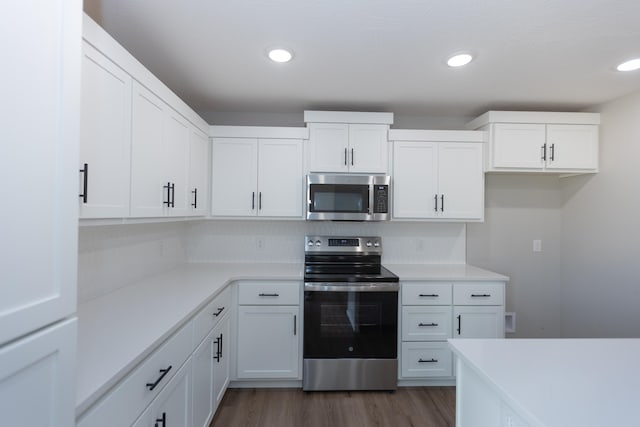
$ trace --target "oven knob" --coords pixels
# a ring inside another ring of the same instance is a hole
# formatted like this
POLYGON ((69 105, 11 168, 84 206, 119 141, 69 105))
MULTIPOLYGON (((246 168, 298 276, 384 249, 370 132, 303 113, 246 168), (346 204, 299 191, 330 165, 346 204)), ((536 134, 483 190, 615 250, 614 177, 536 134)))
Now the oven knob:
POLYGON ((367 241, 366 245, 367 247, 371 247, 372 246, 372 242, 371 241, 367 241))
POLYGON ((380 245, 381 244, 377 241, 374 242, 374 247, 379 247, 380 245))
POLYGON ((313 247, 314 245, 314 243, 311 239, 308 243, 309 248, 310 247, 313 247))
POLYGON ((315 243, 316 246, 319 247, 321 246, 321 241, 319 240, 318 239, 315 243))

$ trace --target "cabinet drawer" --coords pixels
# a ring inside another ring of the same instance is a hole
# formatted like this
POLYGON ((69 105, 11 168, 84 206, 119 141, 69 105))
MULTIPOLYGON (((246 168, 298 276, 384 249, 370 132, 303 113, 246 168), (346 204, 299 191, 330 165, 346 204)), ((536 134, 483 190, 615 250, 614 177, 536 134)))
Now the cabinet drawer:
POLYGON ((79 427, 106 427, 131 425, 177 372, 193 350, 192 339, 192 323, 190 322, 171 337, 155 351, 108 393, 81 418, 77 425, 79 427), (150 385, 155 384, 152 390, 150 385))
POLYGON ((452 283, 434 282, 403 282, 402 287, 402 305, 451 305, 452 301, 452 283))
POLYGON ((240 305, 299 305, 300 299, 300 282, 279 282, 261 281, 259 282, 243 282, 239 283, 238 292, 238 300, 240 305))
POLYGON ((231 310, 231 288, 229 286, 224 290, 210 302, 196 315, 193 321, 194 325, 194 345, 198 345, 217 323, 221 319, 231 310))
POLYGON ((444 340, 451 337, 452 308, 449 306, 433 307, 417 306, 402 306, 402 341, 417 341, 444 340))
POLYGON ((469 282, 467 283, 456 284, 453 289, 453 305, 504 305, 504 283, 486 282, 469 282))
POLYGON ((402 377, 448 377, 452 376, 452 354, 446 342, 427 343, 417 342, 409 342, 407 343, 402 343, 402 352, 401 373, 402 377))

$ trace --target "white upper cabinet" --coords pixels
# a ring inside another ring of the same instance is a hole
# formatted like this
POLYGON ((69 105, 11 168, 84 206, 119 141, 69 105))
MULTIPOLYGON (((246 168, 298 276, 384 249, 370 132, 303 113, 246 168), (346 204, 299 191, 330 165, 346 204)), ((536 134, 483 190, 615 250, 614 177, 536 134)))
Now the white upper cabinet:
MULTIPOLYGON (((3 100, 1 119, 3 152, 0 158, 0 171, 3 183, 0 193, 7 206, 2 213, 2 241, 6 244, 0 263, 0 345, 73 314, 76 310, 77 242, 79 159, 81 44, 81 2, 52 0, 4 3, 0 47, 5 65, 0 83, 3 100)), ((44 394, 54 377, 41 376, 40 392, 44 394)), ((19 425, 6 418, 3 412, 3 425, 19 425)), ((4 379, 11 368, 1 363, 4 379)), ((28 408, 33 411, 48 410, 35 404, 28 408)), ((65 406, 56 409, 66 414, 73 409, 65 406)), ((65 425, 61 422, 50 422, 45 425, 65 425)))
POLYGON ((457 131, 414 131, 394 130, 389 133, 395 141, 393 151, 393 217, 399 219, 424 219, 460 221, 481 221, 484 216, 484 176, 482 168, 482 136, 481 132, 457 131))
POLYGON ((598 171, 598 131, 600 116, 596 113, 517 112, 501 111, 490 111, 469 123, 467 128, 484 130, 487 134, 487 143, 485 149, 485 172, 510 172, 593 173, 598 171))
POLYGON ((208 125, 182 101, 85 14, 83 25, 84 50, 82 84, 82 131, 80 167, 80 218, 114 218, 206 215, 208 208, 208 125))
POLYGON ((388 138, 389 124, 393 123, 393 113, 371 113, 316 111, 305 111, 304 118, 308 124, 309 130, 308 171, 313 172, 363 173, 388 173, 388 138))
POLYGON ((80 194, 80 218, 100 218, 125 217, 129 215, 130 154, 131 146, 131 113, 132 77, 87 43, 83 41, 82 70, 82 98, 81 121, 80 154, 81 183, 80 194))
POLYGON ((208 170, 209 158, 209 142, 208 137, 197 129, 191 128, 189 136, 189 154, 190 158, 189 165, 189 184, 187 189, 188 205, 190 215, 198 216, 202 216, 206 215, 208 211, 209 181, 208 170))
POLYGON ((303 140, 306 136, 306 129, 217 126, 212 126, 213 141, 212 147, 211 211, 213 216, 268 217, 276 217, 303 218, 303 140))

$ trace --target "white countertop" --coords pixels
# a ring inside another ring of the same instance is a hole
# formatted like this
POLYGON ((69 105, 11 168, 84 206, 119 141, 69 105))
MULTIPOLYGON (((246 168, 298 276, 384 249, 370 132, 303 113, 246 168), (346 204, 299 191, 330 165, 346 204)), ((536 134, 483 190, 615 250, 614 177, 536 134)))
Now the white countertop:
POLYGON ((385 267, 400 277, 401 281, 416 280, 437 280, 460 281, 509 281, 509 277, 466 264, 384 264, 385 267))
POLYGON ((636 409, 638 404, 640 377, 640 339, 453 339, 448 341, 454 352, 484 380, 510 406, 531 426, 559 427, 574 426, 586 427, 617 426, 640 426, 636 409))
MULTIPOLYGON (((231 282, 239 280, 303 280, 303 263, 223 263, 219 264, 193 263, 181 266, 167 273, 150 277, 79 305, 78 310, 78 339, 76 397, 76 415, 81 414, 103 394, 114 385, 231 282)), ((394 264, 385 266, 404 280, 453 280, 462 281, 495 280, 507 281, 507 277, 464 264, 446 265, 413 265, 394 264)))

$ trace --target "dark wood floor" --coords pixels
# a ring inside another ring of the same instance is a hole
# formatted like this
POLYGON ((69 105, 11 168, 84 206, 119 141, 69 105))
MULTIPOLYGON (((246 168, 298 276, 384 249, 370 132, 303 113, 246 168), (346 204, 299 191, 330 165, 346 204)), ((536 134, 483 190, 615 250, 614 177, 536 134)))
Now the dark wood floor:
POLYGON ((433 427, 455 426, 455 387, 403 387, 394 392, 304 392, 300 389, 228 389, 210 427, 248 427, 252 426, 295 427, 357 427, 386 426, 399 427, 410 426, 433 427))

